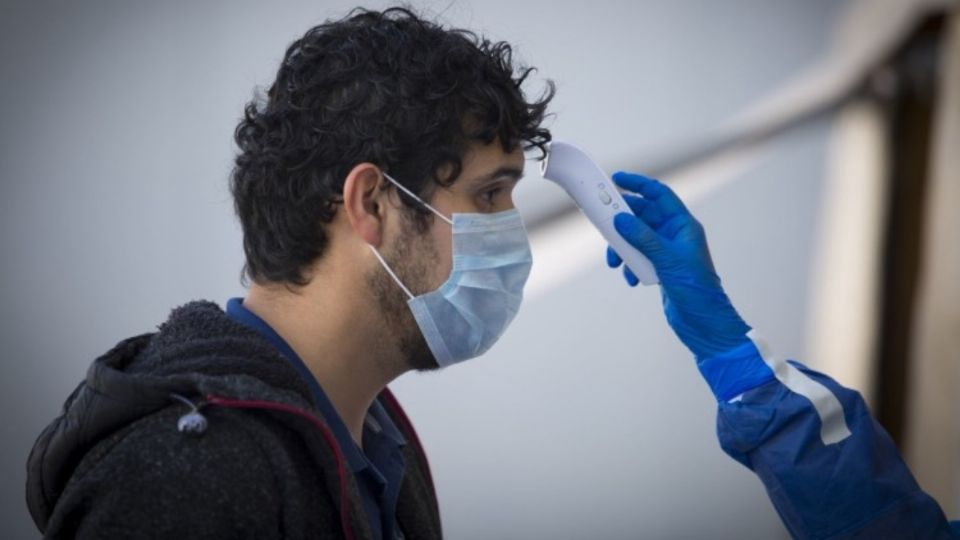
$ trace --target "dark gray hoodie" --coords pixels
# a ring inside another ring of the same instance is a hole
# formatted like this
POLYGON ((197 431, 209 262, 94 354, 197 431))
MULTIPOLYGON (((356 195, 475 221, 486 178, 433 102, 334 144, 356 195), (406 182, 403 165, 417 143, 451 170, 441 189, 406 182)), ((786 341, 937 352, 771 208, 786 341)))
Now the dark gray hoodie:
MULTIPOLYGON (((217 304, 198 300, 175 309, 158 332, 127 338, 91 364, 86 378, 67 399, 62 413, 42 432, 28 459, 27 500, 32 517, 46 538, 225 538, 368 539, 371 535, 358 490, 334 436, 316 408, 306 384, 278 351, 255 331, 229 319, 217 304)), ((408 441, 404 454, 407 465, 397 507, 398 525, 407 539, 432 539, 442 537, 438 506, 425 455, 411 424, 388 389, 377 397, 408 441)))

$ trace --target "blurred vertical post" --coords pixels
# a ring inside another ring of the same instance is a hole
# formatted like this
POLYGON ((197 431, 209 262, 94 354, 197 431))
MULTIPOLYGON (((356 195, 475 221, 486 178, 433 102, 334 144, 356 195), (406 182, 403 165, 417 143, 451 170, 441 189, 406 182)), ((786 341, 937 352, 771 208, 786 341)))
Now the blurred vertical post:
POLYGON ((878 73, 890 73, 890 90, 878 94, 885 113, 889 143, 888 168, 885 185, 887 196, 883 251, 881 267, 879 323, 877 339, 876 404, 874 414, 902 450, 905 436, 907 407, 914 396, 909 394, 916 311, 921 264, 925 256, 926 215, 931 172, 930 156, 933 145, 934 112, 938 94, 945 18, 942 13, 933 13, 921 19, 903 43, 879 69, 878 73))
POLYGON ((947 515, 955 519, 960 515, 960 214, 957 209, 960 205, 960 10, 954 9, 946 21, 930 152, 930 170, 924 205, 924 233, 912 338, 910 372, 904 443, 907 459, 920 484, 939 501, 947 515))

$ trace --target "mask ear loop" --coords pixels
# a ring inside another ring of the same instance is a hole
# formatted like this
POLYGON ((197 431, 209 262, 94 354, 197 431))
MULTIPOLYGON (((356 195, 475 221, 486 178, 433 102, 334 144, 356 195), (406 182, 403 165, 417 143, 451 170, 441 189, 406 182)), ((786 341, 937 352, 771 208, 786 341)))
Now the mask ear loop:
POLYGON ((409 298, 413 300, 414 296, 409 290, 402 282, 374 246, 368 244, 371 249, 380 262, 383 267, 409 298))
POLYGON ((383 176, 406 194, 410 196, 452 226, 453 225, 453 221, 435 209, 410 190, 398 182, 385 172, 382 172, 383 176))
MULTIPOLYGON (((453 227, 453 221, 445 216, 397 181, 385 172, 382 172, 384 177, 398 188, 424 206, 453 227)), ((416 298, 411 292, 402 282, 396 274, 374 246, 369 244, 369 246, 381 264, 392 278, 411 300, 416 298)))

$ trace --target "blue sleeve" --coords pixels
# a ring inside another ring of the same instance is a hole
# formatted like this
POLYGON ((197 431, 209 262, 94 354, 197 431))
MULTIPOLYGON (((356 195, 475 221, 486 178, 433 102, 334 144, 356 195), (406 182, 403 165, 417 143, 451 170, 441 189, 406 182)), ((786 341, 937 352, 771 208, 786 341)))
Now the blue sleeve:
POLYGON ((958 522, 950 525, 936 502, 920 489, 887 433, 871 416, 860 394, 841 386, 830 378, 791 361, 778 366, 764 360, 778 375, 743 393, 738 400, 720 400, 717 423, 718 435, 723 450, 758 475, 782 520, 793 537, 801 539, 851 539, 855 538, 942 539, 960 538, 958 522), (791 370, 793 379, 806 378, 833 394, 842 410, 836 409, 842 429, 840 437, 826 437, 823 400, 811 399, 791 390, 790 377, 781 376, 784 370, 791 370))

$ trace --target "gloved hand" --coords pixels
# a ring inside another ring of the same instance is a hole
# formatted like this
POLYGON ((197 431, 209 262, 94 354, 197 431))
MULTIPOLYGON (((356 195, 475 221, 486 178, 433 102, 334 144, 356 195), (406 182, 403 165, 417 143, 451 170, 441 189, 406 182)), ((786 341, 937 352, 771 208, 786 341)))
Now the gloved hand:
MULTIPOLYGON (((710 256, 703 228, 673 191, 658 181, 636 174, 620 172, 613 175, 614 182, 623 189, 640 194, 642 198, 624 193, 625 199, 635 215, 621 213, 615 216, 614 227, 633 246, 642 252, 652 263, 660 280, 662 300, 668 322, 682 342, 692 351, 699 361, 726 353, 745 344, 749 339, 745 334, 751 329, 739 316, 723 290, 710 256)), ((615 268, 621 265, 622 259, 608 246, 607 261, 609 266, 615 268)), ((625 265, 624 276, 630 286, 635 286, 639 281, 625 265)))

